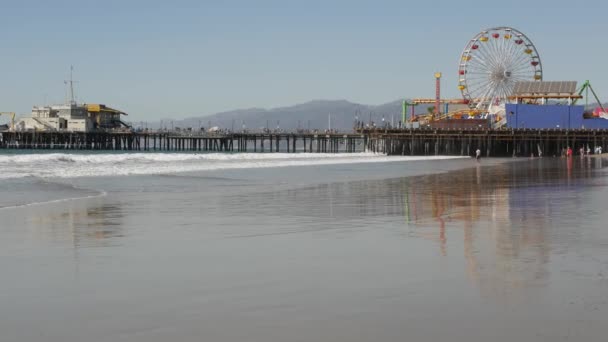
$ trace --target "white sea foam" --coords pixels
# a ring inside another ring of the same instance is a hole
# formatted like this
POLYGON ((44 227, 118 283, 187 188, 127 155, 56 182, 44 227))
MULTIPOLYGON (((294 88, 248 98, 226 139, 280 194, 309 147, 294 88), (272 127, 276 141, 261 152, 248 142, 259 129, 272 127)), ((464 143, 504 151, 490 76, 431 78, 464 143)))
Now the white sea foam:
POLYGON ((28 154, 0 155, 0 178, 40 177, 45 178, 65 178, 95 176, 131 175, 148 174, 164 174, 212 170, 250 168, 260 168, 317 165, 390 162, 445 159, 459 158, 461 157, 431 156, 389 156, 371 153, 336 154, 299 153, 295 154, 279 153, 238 153, 232 154, 212 153, 102 153, 83 154, 79 153, 51 153, 47 154, 28 154))

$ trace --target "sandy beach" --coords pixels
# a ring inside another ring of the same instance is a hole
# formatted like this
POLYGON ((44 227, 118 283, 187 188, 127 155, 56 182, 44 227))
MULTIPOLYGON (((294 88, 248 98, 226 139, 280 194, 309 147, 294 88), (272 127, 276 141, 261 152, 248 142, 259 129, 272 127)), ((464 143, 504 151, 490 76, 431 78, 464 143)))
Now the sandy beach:
MULTIPOLYGON (((3 283, 0 289, 0 330, 5 341, 277 341, 530 341, 603 341, 608 332, 604 319, 608 314, 608 235, 605 210, 608 160, 596 157, 586 158, 459 159, 311 165, 188 171, 122 176, 30 177, 3 179, 0 215, 0 267, 3 283)), ((86 171, 92 161, 46 161, 50 171, 59 163, 86 171)))

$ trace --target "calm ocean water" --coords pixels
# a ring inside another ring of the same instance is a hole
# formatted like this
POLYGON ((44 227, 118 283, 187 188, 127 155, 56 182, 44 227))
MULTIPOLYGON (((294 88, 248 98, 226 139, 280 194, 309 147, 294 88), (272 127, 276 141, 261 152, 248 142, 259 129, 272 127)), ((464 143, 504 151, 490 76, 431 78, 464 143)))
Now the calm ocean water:
POLYGON ((415 160, 405 157, 355 155, 73 154, 20 154, 0 154, 0 341, 526 341, 605 341, 608 331, 608 223, 607 161, 600 158, 484 159, 415 160))

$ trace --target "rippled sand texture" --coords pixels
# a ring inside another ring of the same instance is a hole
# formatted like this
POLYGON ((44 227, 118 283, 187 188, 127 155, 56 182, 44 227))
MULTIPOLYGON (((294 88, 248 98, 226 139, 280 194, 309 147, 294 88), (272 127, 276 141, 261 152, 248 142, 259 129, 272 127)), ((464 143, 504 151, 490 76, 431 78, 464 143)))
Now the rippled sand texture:
POLYGON ((510 341, 605 341, 608 334, 608 219, 607 162, 601 158, 577 158, 572 159, 548 158, 500 162, 489 160, 446 161, 335 165, 201 172, 188 174, 75 179, 67 182, 79 189, 97 189, 107 193, 103 196, 0 211, 0 271, 0 340, 15 341, 510 341), (455 165, 464 169, 421 176, 422 170, 447 171, 455 165))

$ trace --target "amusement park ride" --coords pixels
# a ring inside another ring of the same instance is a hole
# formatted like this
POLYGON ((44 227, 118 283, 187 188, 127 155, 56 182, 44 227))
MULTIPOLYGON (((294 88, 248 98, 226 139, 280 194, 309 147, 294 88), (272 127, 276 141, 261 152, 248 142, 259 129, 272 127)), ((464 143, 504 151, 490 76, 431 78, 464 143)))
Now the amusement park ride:
MULTIPOLYGON (((606 116, 608 112, 606 111, 593 88, 588 80, 586 80, 579 90, 578 95, 582 97, 583 92, 585 92, 585 97, 586 101, 585 108, 588 108, 588 100, 589 98, 588 95, 590 89, 594 97, 598 104, 598 107, 593 113, 594 116, 606 116)), ((576 104, 577 99, 573 100, 573 104, 576 104)))
MULTIPOLYGON (((541 82, 543 78, 543 72, 541 60, 538 52, 531 40, 523 33, 511 27, 495 27, 480 32, 468 41, 460 56, 458 71, 458 87, 463 98, 455 99, 440 99, 440 92, 441 73, 435 73, 436 87, 436 98, 415 98, 410 103, 403 101, 403 114, 404 122, 419 122, 423 124, 430 124, 434 122, 449 119, 474 118, 490 119, 493 126, 498 127, 504 124, 505 106, 509 101, 513 101, 513 92, 517 82, 541 82), (415 114, 415 106, 423 104, 435 106, 427 108, 429 113, 415 114), (407 106, 411 106, 411 114, 406 121, 407 106), (455 110, 449 111, 448 105, 457 105, 455 110), (444 104, 443 113, 440 104, 444 104)), ((597 96, 587 80, 580 89, 578 96, 571 105, 578 100, 583 92, 591 90, 597 101, 602 106, 597 96)), ((601 107, 602 112, 606 111, 601 107)))

